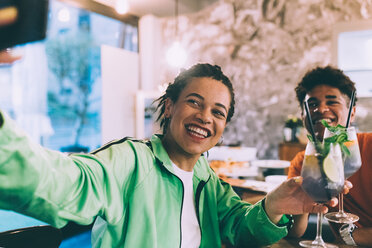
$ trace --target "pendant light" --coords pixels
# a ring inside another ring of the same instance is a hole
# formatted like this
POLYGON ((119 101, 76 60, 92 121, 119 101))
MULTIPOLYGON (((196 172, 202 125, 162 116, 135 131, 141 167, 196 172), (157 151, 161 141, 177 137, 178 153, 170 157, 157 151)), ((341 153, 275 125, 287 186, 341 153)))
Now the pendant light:
POLYGON ((179 40, 178 33, 178 1, 180 0, 175 0, 175 40, 168 50, 167 49, 166 57, 167 61, 170 66, 179 68, 183 66, 184 66, 185 62, 186 62, 187 56, 186 52, 182 46, 179 40))
POLYGON ((115 9, 118 14, 123 15, 121 14, 125 14, 127 13, 129 9, 129 5, 128 0, 116 0, 116 4, 115 9))

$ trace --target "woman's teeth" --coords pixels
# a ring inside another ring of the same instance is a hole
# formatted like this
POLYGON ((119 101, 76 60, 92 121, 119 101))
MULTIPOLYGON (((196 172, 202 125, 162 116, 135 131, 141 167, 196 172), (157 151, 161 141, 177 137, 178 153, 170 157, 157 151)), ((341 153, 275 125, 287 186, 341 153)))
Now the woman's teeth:
POLYGON ((188 130, 193 132, 196 135, 202 138, 206 138, 208 136, 208 132, 200 128, 194 126, 190 126, 189 125, 188 130))

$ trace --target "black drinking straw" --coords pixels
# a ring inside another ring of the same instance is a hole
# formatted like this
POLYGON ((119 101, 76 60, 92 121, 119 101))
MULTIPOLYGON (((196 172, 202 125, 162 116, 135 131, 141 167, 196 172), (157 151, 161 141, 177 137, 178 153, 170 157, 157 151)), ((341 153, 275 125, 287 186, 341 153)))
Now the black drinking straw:
POLYGON ((310 114, 309 108, 307 100, 305 101, 304 102, 306 114, 306 117, 310 127, 310 133, 313 139, 314 143, 316 142, 316 138, 313 125, 312 120, 310 114))
POLYGON ((350 103, 348 115, 346 124, 346 128, 348 128, 350 124, 350 119, 352 110, 355 100, 355 89, 352 93, 350 103))

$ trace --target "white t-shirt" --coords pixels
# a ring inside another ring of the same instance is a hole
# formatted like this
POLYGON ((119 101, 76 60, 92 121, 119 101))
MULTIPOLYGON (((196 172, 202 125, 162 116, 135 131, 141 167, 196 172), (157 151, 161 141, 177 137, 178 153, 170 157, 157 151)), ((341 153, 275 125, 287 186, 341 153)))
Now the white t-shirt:
POLYGON ((184 195, 182 211, 181 222, 181 229, 182 235, 181 248, 196 248, 200 246, 201 236, 200 229, 196 214, 194 197, 193 188, 193 182, 192 180, 193 176, 193 172, 184 171, 174 164, 173 165, 174 171, 176 175, 180 178, 183 184, 184 188, 184 195))

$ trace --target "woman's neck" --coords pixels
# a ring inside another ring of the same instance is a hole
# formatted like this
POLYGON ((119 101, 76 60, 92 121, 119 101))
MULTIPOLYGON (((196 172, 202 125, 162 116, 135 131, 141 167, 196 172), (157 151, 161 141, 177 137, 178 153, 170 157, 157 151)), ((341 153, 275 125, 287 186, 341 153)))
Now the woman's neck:
POLYGON ((192 171, 196 163, 200 156, 199 154, 198 156, 186 153, 169 135, 164 135, 163 140, 162 138, 162 143, 164 147, 167 152, 169 157, 174 164, 181 169, 187 171, 192 171))

